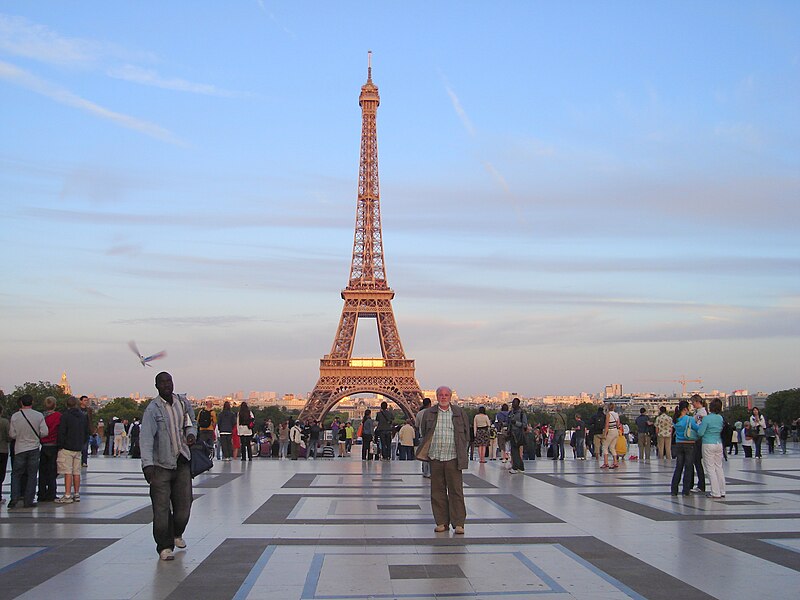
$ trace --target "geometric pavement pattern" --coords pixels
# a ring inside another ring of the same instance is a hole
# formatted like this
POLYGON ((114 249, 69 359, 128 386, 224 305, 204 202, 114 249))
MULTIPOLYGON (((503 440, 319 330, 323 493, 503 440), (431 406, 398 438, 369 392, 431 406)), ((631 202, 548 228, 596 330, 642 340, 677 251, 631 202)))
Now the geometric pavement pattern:
MULTIPOLYGON (((790 442, 788 455, 767 455, 760 461, 732 455, 724 465, 728 489, 724 500, 668 495, 673 466, 660 461, 625 461, 617 471, 601 471, 593 460, 527 461, 525 474, 509 475, 501 462, 473 463, 463 475, 467 510, 466 535, 434 534, 429 499, 429 484, 416 461, 362 463, 357 447, 350 458, 301 461, 261 459, 215 463, 213 469, 193 480, 194 501, 184 550, 176 550, 173 563, 158 561, 152 536, 150 501, 138 459, 93 457, 83 476, 81 502, 68 505, 43 504, 34 509, 0 510, 0 598, 162 599, 207 598, 323 600, 402 598, 672 599, 742 599, 791 597, 800 580, 800 447, 790 442)), ((8 476, 2 494, 10 494, 8 476)))

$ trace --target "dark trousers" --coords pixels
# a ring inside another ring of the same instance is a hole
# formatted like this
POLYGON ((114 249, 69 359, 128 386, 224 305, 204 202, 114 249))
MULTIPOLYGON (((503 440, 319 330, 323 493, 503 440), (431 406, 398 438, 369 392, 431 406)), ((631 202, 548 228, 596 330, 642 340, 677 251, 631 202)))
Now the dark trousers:
POLYGON ((192 489, 189 462, 181 456, 178 460, 177 468, 173 470, 155 466, 150 485, 150 494, 153 510, 153 534, 159 554, 165 548, 174 549, 174 539, 183 535, 189 520, 192 500, 192 489))
POLYGON ((40 502, 45 501, 52 501, 56 499, 57 495, 56 487, 57 483, 57 464, 56 464, 58 449, 57 445, 46 445, 41 447, 38 474, 38 499, 40 502))
POLYGON ((735 455, 738 455, 739 449, 739 444, 736 442, 732 442, 729 447, 728 454, 730 455, 732 450, 735 450, 735 455))
POLYGON ((106 442, 103 454, 104 455, 108 456, 113 454, 113 442, 114 438, 112 433, 112 435, 106 435, 106 442))
POLYGON ((291 460, 297 460, 299 455, 299 451, 300 445, 298 442, 291 442, 291 460))
POLYGON ((775 442, 776 438, 774 437, 767 437, 768 448, 768 452, 769 454, 773 454, 775 449, 775 442))
POLYGON ((9 454, 7 453, 0 453, 0 498, 2 498, 2 485, 5 480, 7 470, 7 466, 9 454))
POLYGON ((380 437, 381 452, 382 458, 387 460, 391 460, 391 447, 392 431, 381 431, 376 434, 380 437))
POLYGON ((464 501, 462 472, 458 467, 458 459, 447 461, 431 460, 431 503, 434 519, 437 525, 454 526, 464 526, 466 515, 466 510, 464 501))
POLYGON ((82 466, 84 466, 88 465, 89 442, 87 438, 87 440, 82 447, 81 462, 82 466))
POLYGON ((555 431, 554 435, 553 444, 553 460, 559 459, 559 452, 560 454, 560 458, 565 458, 565 431, 555 431))
POLYGON ((409 446, 399 445, 399 452, 400 453, 399 460, 414 460, 414 446, 409 446))
POLYGON ((672 452, 676 459, 676 464, 671 483, 671 490, 672 494, 677 494, 682 475, 683 479, 683 494, 688 495, 693 485, 695 444, 693 443, 676 443, 672 448, 672 452))
POLYGON ((37 449, 14 454, 12 472, 12 481, 11 500, 15 503, 22 500, 26 506, 32 505, 36 494, 38 469, 39 465, 40 453, 40 449, 37 449))
POLYGON ((517 437, 512 434, 510 441, 512 468, 518 471, 524 471, 524 464, 522 458, 522 448, 524 444, 524 437, 521 435, 517 437))
POLYGON ((241 461, 252 460, 252 449, 251 445, 252 435, 245 436, 240 434, 241 446, 241 461))
POLYGON ((753 454, 753 450, 752 446, 745 445, 743 444, 744 457, 747 458, 752 458, 753 454))
POLYGON ((760 458, 762 455, 761 451, 761 447, 763 436, 754 436, 752 439, 754 445, 755 451, 755 457, 760 458))
POLYGON ((585 458, 585 436, 579 432, 574 435, 577 435, 576 443, 575 447, 576 453, 577 458, 585 458))
POLYGON ((695 448, 693 460, 694 460, 694 467, 697 477, 697 487, 703 492, 707 491, 706 490, 705 474, 702 462, 702 441, 698 439, 695 443, 695 448))
POLYGON ((232 434, 220 434, 220 441, 222 449, 222 453, 224 458, 228 459, 232 458, 233 454, 232 439, 232 434))
POLYGON ((362 460, 371 460, 371 456, 369 451, 373 436, 372 434, 362 434, 362 460))

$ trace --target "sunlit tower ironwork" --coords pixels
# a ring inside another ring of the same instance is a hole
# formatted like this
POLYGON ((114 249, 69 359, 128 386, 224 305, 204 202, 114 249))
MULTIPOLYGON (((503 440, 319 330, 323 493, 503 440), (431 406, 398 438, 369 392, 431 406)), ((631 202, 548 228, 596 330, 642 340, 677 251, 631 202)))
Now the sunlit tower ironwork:
POLYGON ((422 394, 415 376, 414 360, 406 358, 397 328, 391 302, 395 292, 388 287, 385 268, 381 225, 376 116, 380 100, 378 88, 372 81, 371 52, 369 52, 367 81, 361 88, 359 102, 362 112, 362 126, 355 231, 350 275, 347 286, 341 293, 344 305, 331 351, 320 360, 320 377, 300 416, 301 419, 321 419, 343 397, 361 393, 375 393, 391 399, 408 415, 414 415, 420 407, 422 394), (376 323, 382 356, 378 358, 360 358, 352 356, 356 333, 360 320, 372 320, 376 323))

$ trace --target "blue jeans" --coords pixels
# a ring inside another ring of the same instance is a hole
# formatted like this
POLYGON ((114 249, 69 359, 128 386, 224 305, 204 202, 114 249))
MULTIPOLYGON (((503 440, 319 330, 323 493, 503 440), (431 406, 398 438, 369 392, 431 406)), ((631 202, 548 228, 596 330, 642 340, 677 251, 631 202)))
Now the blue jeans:
POLYGON ((409 446, 399 445, 400 454, 399 459, 402 460, 414 460, 414 446, 409 446))
POLYGON ((192 488, 189 462, 180 456, 176 470, 155 466, 150 485, 150 495, 153 511, 153 534, 159 553, 166 548, 174 550, 174 538, 182 536, 188 524, 192 500, 192 488))
POLYGON ((579 432, 572 434, 577 436, 575 445, 576 453, 577 458, 585 458, 585 435, 579 432))
POLYGON ((39 465, 40 453, 40 449, 36 449, 15 454, 13 462, 11 501, 15 503, 23 499, 24 505, 29 506, 33 504, 37 486, 37 477, 39 465), (25 480, 24 489, 23 489, 23 480, 25 480))
POLYGON ((672 448, 672 452, 676 459, 676 464, 671 483, 671 493, 677 495, 682 475, 683 479, 683 494, 688 495, 693 486, 695 443, 676 443, 672 448))

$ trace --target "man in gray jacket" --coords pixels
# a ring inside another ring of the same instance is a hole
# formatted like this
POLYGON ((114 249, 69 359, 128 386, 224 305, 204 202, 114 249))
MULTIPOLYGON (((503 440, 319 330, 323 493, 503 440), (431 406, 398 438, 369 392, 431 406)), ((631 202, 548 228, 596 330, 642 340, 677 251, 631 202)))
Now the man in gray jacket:
POLYGON ((155 386, 159 393, 149 404, 144 412, 141 425, 140 440, 142 467, 145 478, 150 485, 150 494, 153 511, 153 533, 160 559, 166 561, 174 559, 173 553, 174 547, 185 548, 186 544, 182 536, 189 521, 192 496, 190 465, 191 454, 189 447, 195 443, 197 431, 192 408, 187 399, 173 393, 174 386, 171 374, 162 371, 155 377, 155 386))
POLYGON ((20 397, 20 410, 13 414, 10 420, 9 437, 15 441, 12 479, 11 500, 8 505, 10 509, 16 507, 21 500, 26 508, 34 507, 38 504, 33 500, 36 493, 41 444, 40 438, 47 436, 49 431, 43 415, 32 408, 33 400, 31 395, 26 394, 20 397), (22 481, 26 481, 24 490, 22 481))
POLYGON ((456 534, 464 534, 466 511, 463 490, 462 470, 468 468, 467 450, 469 435, 469 424, 467 416, 460 407, 451 404, 452 392, 450 388, 442 386, 437 389, 437 405, 427 409, 421 420, 420 427, 423 438, 417 454, 418 459, 430 461, 431 497, 432 510, 436 525, 434 532, 439 533, 446 532, 451 524, 456 534))

